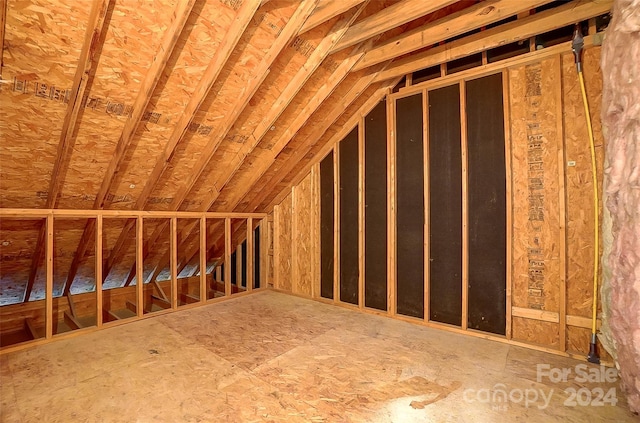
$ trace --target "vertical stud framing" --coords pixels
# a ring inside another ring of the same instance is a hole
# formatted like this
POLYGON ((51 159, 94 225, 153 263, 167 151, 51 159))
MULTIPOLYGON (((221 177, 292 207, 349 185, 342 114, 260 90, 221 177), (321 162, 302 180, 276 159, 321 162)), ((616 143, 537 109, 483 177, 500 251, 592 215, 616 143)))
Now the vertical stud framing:
POLYGON ((136 220, 136 300, 137 298, 136 307, 136 313, 138 317, 142 317, 144 310, 144 288, 143 265, 143 240, 144 236, 143 223, 143 218, 139 215, 136 220))
POLYGON ((506 178, 506 205, 507 209, 506 218, 506 280, 506 328, 505 332, 507 340, 512 338, 512 327, 511 323, 512 319, 512 273, 513 269, 512 260, 512 222, 513 218, 512 199, 511 139, 509 93, 509 79, 507 70, 502 70, 503 92, 504 127, 505 139, 505 156, 506 178))
POLYGON ((248 217, 247 221, 246 242, 247 243, 246 252, 246 290, 250 292, 253 290, 254 280, 254 261, 255 257, 254 250, 254 246, 253 219, 248 217))
POLYGON ((468 241, 468 164, 467 133, 466 98, 465 81, 460 81, 460 111, 461 133, 461 147, 462 169, 462 322, 462 329, 466 331, 468 323, 468 281, 469 273, 468 264, 469 260, 468 241))
POLYGON ((426 322, 430 320, 430 294, 429 271, 430 273, 429 258, 430 254, 429 247, 430 246, 429 239, 429 199, 430 195, 429 184, 429 130, 428 122, 429 116, 428 109, 428 91, 425 89, 422 94, 423 104, 423 177, 424 184, 423 186, 424 194, 424 257, 424 318, 426 322))
POLYGON ((45 323, 46 321, 45 335, 46 339, 51 339, 53 335, 53 274, 54 236, 54 219, 53 214, 49 214, 46 218, 46 277, 45 298, 46 316, 45 323))
POLYGON ((103 215, 98 215, 96 219, 96 225, 95 252, 96 250, 95 259, 95 277, 96 291, 97 313, 96 319, 97 327, 102 327, 103 323, 103 294, 102 290, 103 270, 103 226, 103 215))
POLYGON ((396 315, 396 231, 396 181, 395 177, 396 171, 396 143, 395 139, 396 131, 396 113, 395 100, 391 100, 387 102, 387 149, 388 153, 387 174, 388 207, 387 212, 387 228, 388 278, 387 276, 388 283, 387 288, 388 298, 387 305, 389 314, 392 316, 396 315))
POLYGON ((231 296, 231 271, 232 273, 231 264, 231 218, 225 218, 225 248, 224 271, 225 296, 231 296))
POLYGON ((365 236, 364 232, 365 212, 364 186, 365 182, 364 177, 365 164, 364 143, 365 119, 363 115, 360 119, 358 129, 358 160, 359 164, 358 171, 358 271, 358 307, 362 309, 364 306, 364 289, 365 277, 364 256, 365 236))
POLYGON ((204 216, 200 218, 199 225, 199 240, 200 246, 199 250, 200 268, 200 281, 199 292, 200 302, 205 302, 207 298, 206 280, 207 274, 207 263, 206 224, 206 219, 204 216))
POLYGON ((170 223, 171 236, 170 243, 170 251, 171 257, 170 261, 171 283, 171 305, 172 309, 177 309, 177 217, 172 217, 170 223))
POLYGON ((339 170, 339 165, 340 143, 337 143, 334 149, 334 159, 333 163, 334 175, 334 270, 334 280, 333 299, 334 303, 338 303, 340 296, 340 241, 340 193, 339 186, 340 188, 339 179, 340 175, 339 170))

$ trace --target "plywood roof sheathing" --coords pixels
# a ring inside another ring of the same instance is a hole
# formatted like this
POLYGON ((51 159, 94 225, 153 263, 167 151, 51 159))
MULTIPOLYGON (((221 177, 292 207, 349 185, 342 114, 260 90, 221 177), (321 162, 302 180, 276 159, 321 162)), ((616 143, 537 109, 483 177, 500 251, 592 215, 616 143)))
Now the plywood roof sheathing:
MULTIPOLYGON (((328 34, 322 39, 308 59, 290 80, 289 84, 285 87, 280 96, 271 104, 268 112, 257 125, 253 127, 253 132, 243 144, 235 158, 222 164, 223 170, 218 178, 214 181, 214 185, 221 190, 233 176, 247 156, 253 152, 294 98, 301 90, 328 55, 333 45, 337 43, 362 11, 367 2, 359 6, 358 10, 337 22, 330 30, 328 34)), ((355 64, 359 58, 357 54, 353 57, 348 58, 343 62, 349 70, 342 74, 341 80, 351 68, 350 63, 355 64)), ((215 202, 218 195, 214 195, 209 201, 205 211, 215 202)), ((299 112, 300 117, 307 118, 311 115, 306 113, 305 109, 299 112)), ((271 162, 271 157, 267 157, 262 160, 267 163, 271 162)), ((336 69, 337 73, 342 73, 345 69, 336 69)), ((324 95, 324 99, 328 95, 321 91, 320 96, 324 95)))
MULTIPOLYGON (((94 0, 88 20, 83 44, 78 61, 69 100, 61 130, 55 161, 50 180, 45 207, 52 208, 56 207, 61 185, 65 176, 74 142, 74 132, 91 72, 95 70, 97 54, 104 40, 105 20, 108 8, 114 0, 94 0)), ((44 252, 46 233, 46 225, 43 223, 39 231, 38 239, 33 256, 28 280, 25 290, 23 302, 28 301, 34 285, 40 261, 44 252)), ((5 18, 2 25, 4 29, 5 18)))
MULTIPOLYGON (((245 84, 239 96, 235 93, 233 109, 226 112, 213 136, 204 147, 205 151, 200 151, 200 156, 193 167, 188 171, 188 180, 183 183, 175 194, 169 206, 171 210, 178 210, 194 184, 208 163, 229 130, 233 125, 240 114, 268 74, 270 68, 282 50, 288 45, 315 7, 317 0, 310 0, 302 3, 296 10, 283 29, 279 32, 277 37, 256 68, 251 70, 251 74, 245 84)), ((171 140, 167 145, 163 154, 157 163, 136 204, 136 208, 144 208, 151 193, 158 183, 163 173, 167 167, 178 143, 184 135, 190 122, 212 87, 214 82, 222 67, 230 55, 256 10, 256 4, 251 2, 244 2, 238 13, 238 17, 244 25, 238 25, 239 29, 233 43, 228 43, 228 50, 223 54, 226 56, 224 62, 217 60, 221 64, 214 75, 211 65, 207 70, 202 89, 196 89, 198 96, 192 97, 184 117, 174 130, 171 140)), ((124 244, 131 229, 125 227, 118 240, 108 264, 114 263, 121 253, 124 244)), ((155 238, 162 229, 158 228, 151 238, 155 238)), ((233 37, 226 36, 225 41, 233 37)))
MULTIPOLYGON (((154 56, 151 66, 146 74, 133 106, 131 115, 124 125, 112 158, 109 164, 99 190, 94 201, 94 209, 103 209, 107 203, 106 198, 111 189, 116 172, 121 163, 141 120, 157 84, 163 72, 190 14, 196 0, 181 0, 173 13, 173 19, 170 26, 165 32, 160 46, 154 56)), ((95 228, 95 220, 88 220, 80 240, 65 283, 65 294, 68 293, 75 277, 81 260, 87 250, 95 228)), ((104 276, 108 275, 107 271, 104 276)))

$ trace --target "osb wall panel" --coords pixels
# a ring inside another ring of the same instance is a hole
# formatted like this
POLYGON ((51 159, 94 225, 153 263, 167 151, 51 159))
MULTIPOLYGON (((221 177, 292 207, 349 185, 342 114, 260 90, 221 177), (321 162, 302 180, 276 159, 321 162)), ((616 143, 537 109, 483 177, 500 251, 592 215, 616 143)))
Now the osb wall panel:
MULTIPOLYGON (((118 1, 108 20, 109 26, 92 83, 88 90, 86 103, 78 123, 79 127, 69 165, 68 173, 62 186, 59 208, 92 208, 95 196, 102 182, 127 117, 128 112, 133 104, 155 53, 162 40, 162 36, 169 23, 167 19, 175 9, 176 0, 118 1)), ((114 203, 123 202, 129 198, 113 198, 114 203)))
MULTIPOLYGON (((268 3, 256 13, 250 25, 250 29, 245 31, 238 44, 194 118, 193 122, 201 122, 212 128, 207 130, 207 136, 201 137, 191 134, 179 146, 153 195, 160 198, 170 198, 193 173, 204 146, 216 141, 227 129, 225 115, 231 111, 246 87, 249 81, 257 77, 255 70, 298 6, 297 2, 276 2, 268 3)), ((166 205, 158 204, 149 207, 155 209, 167 209, 166 205)), ((189 201, 196 201, 196 209, 201 203, 192 197, 189 201)), ((233 142, 244 142, 241 138, 233 142)))
MULTIPOLYGON (((559 196, 565 194, 559 192, 560 171, 559 152, 562 148, 562 137, 558 123, 563 121, 558 109, 561 104, 561 64, 559 55, 536 63, 509 69, 509 80, 511 123, 513 206, 513 219, 512 306, 556 312, 560 312, 561 266, 561 212, 559 206, 559 196)), ((513 338, 548 345, 556 345, 558 341, 558 324, 513 318, 513 338)))
POLYGON ((559 325, 555 323, 518 317, 513 317, 512 322, 512 327, 513 339, 526 342, 543 345, 549 347, 557 347, 559 344, 559 325))
POLYGON ((293 292, 299 294, 311 297, 312 293, 312 285, 314 278, 312 265, 313 261, 312 234, 313 221, 312 204, 312 185, 311 174, 308 174, 301 183, 295 186, 293 190, 293 226, 292 235, 293 255, 292 259, 294 268, 293 275, 293 292))
POLYGON ((15 207, 36 208, 44 206, 63 122, 75 71, 82 46, 91 3, 71 0, 8 0, 6 6, 7 10, 2 75, 3 82, 0 86, 0 163, 11 163, 11 166, 0 166, 0 207, 15 207))
POLYGON ((288 291, 292 291, 292 235, 291 231, 292 221, 292 195, 288 194, 285 198, 274 210, 274 286, 276 288, 288 291))
MULTIPOLYGON (((571 164, 566 167, 567 224, 567 314, 585 317, 591 317, 593 291, 593 249, 594 219, 593 190, 590 147, 583 103, 577 73, 572 54, 566 54, 562 56, 563 70, 563 96, 566 161, 571 164)), ((602 129, 600 117, 602 94, 602 76, 600 66, 600 47, 594 47, 584 51, 583 70, 594 132, 599 180, 598 192, 602 193, 602 184, 604 152, 602 129)), ((600 208, 602 204, 600 195, 600 208)))
MULTIPOLYGON (((218 0, 205 0, 196 3, 175 48, 144 115, 142 124, 125 158, 121 171, 122 175, 115 184, 114 198, 128 198, 128 202, 115 207, 120 208, 126 205, 132 206, 139 195, 148 177, 183 111, 186 107, 197 85, 197 81, 201 78, 222 41, 230 29, 237 11, 218 0), (129 188, 133 184, 136 188, 129 188)), ((189 139, 193 138, 201 144, 207 140, 209 127, 203 122, 193 121, 188 129, 189 139)), ((152 196, 148 201, 153 204, 168 202, 167 198, 152 196)))

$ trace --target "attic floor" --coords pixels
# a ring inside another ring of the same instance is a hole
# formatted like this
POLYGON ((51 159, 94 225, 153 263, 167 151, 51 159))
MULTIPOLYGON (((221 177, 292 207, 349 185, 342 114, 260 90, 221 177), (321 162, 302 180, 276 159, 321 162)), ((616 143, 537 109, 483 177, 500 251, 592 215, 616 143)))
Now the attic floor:
POLYGON ((633 421, 617 383, 578 383, 575 372, 578 361, 491 341, 439 331, 390 319, 356 312, 271 291, 267 291, 216 304, 160 316, 0 356, 0 420, 4 422, 263 422, 485 422, 508 421, 547 422, 616 422, 633 421), (567 406, 562 403, 571 399, 564 389, 583 389, 582 402, 597 388, 616 389, 618 406, 567 406), (565 383, 553 383, 547 378, 536 382, 536 364, 572 371, 565 383), (511 396, 508 402, 491 401, 490 391, 504 389, 511 396), (529 396, 528 407, 521 395, 529 396), (545 408, 545 397, 551 400, 545 408))

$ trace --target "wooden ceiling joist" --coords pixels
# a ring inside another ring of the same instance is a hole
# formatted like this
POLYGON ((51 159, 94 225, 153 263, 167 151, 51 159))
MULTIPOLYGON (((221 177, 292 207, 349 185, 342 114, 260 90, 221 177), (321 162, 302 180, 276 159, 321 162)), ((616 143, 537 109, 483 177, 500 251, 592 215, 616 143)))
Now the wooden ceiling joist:
MULTIPOLYGON (((125 123, 121 134, 99 190, 94 201, 94 209, 102 209, 107 205, 106 200, 109 193, 112 188, 116 173, 134 136, 141 121, 144 113, 182 31, 190 15, 196 0, 181 0, 176 7, 170 26, 165 32, 160 46, 154 55, 152 63, 143 81, 133 106, 132 114, 125 123)), ((95 229, 95 220, 89 220, 86 224, 65 282, 65 294, 69 291, 74 279, 81 261, 84 256, 89 245, 95 229)))
MULTIPOLYGON (((45 208, 54 208, 57 202, 61 185, 68 167, 69 160, 73 146, 74 134, 88 81, 97 61, 96 54, 104 40, 103 34, 106 29, 104 23, 110 3, 115 0, 93 0, 84 39, 73 82, 70 99, 66 110, 48 190, 45 208)), ((29 276, 25 290, 23 302, 29 301, 38 270, 39 263, 43 255, 46 239, 46 227, 44 221, 39 231, 38 238, 32 260, 29 276)), ((3 18, 2 27, 4 28, 6 22, 3 18)), ((3 10, 7 8, 5 3, 3 10)))
POLYGON ((332 53, 357 44, 399 26, 455 3, 458 0, 403 0, 372 15, 352 26, 336 46, 333 48, 332 53))
POLYGON ((369 51, 354 69, 359 70, 412 52, 422 48, 429 47, 437 43, 496 22, 524 11, 549 3, 551 0, 487 0, 416 29, 402 34, 387 41, 369 51))
MULTIPOLYGON (((202 153, 187 180, 181 185, 169 206, 170 210, 178 210, 189 192, 204 170, 228 132, 266 77, 270 68, 280 53, 291 41, 299 31, 302 25, 312 12, 318 0, 308 0, 301 3, 278 36, 267 53, 253 72, 253 76, 247 82, 244 90, 235 101, 233 109, 225 113, 222 124, 222 129, 216 132, 202 153)), ((185 134, 189 124, 210 90, 224 64, 220 63, 220 68, 216 73, 210 72, 208 68, 204 78, 206 85, 201 82, 190 102, 180 122, 175 128, 170 139, 161 155, 136 203, 136 209, 143 209, 148 199, 168 165, 178 143, 185 134)), ((238 18, 243 17, 246 21, 237 35, 232 47, 229 43, 224 62, 229 56, 257 8, 256 2, 244 2, 238 13, 238 18)), ((106 276, 120 255, 133 225, 123 230, 117 241, 109 259, 105 271, 106 276)), ((233 37, 227 36, 225 42, 233 37)), ((152 237, 156 236, 155 232, 152 237)))
POLYGON ((527 38, 607 13, 611 8, 612 0, 578 0, 558 7, 531 15, 446 44, 401 59, 395 60, 382 72, 376 77, 376 81, 399 77, 419 70, 477 53, 496 47, 527 39, 527 38))
POLYGON ((364 0, 342 0, 338 1, 332 0, 320 0, 317 5, 312 14, 305 22, 300 30, 299 34, 306 32, 341 14, 358 5, 366 1, 364 0))

